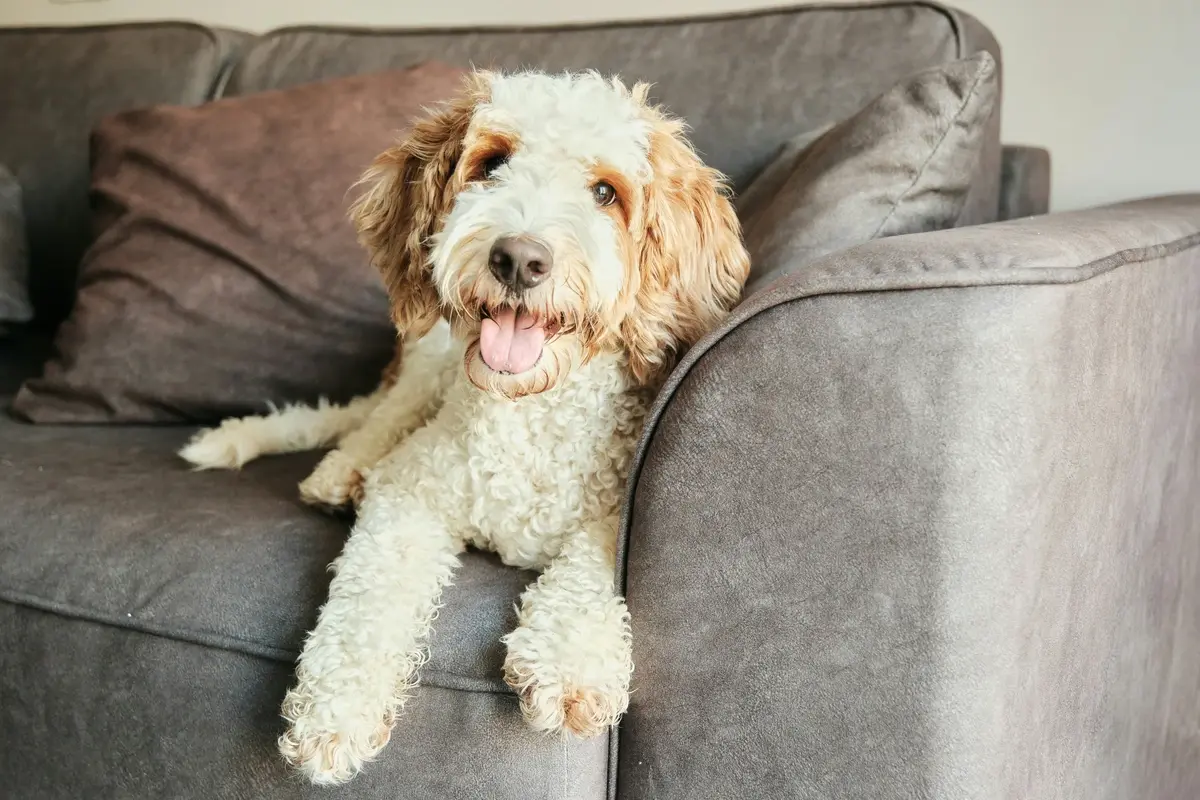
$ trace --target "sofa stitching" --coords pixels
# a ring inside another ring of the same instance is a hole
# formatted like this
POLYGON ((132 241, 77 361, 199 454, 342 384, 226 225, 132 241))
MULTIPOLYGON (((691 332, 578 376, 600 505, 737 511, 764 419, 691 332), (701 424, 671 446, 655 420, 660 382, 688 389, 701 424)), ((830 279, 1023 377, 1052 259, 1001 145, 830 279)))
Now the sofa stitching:
POLYGON ((215 29, 202 24, 181 20, 156 20, 147 22, 101 23, 86 25, 52 25, 6 26, 0 29, 0 35, 10 34, 19 35, 50 33, 68 34, 105 32, 115 30, 134 29, 186 29, 202 32, 212 43, 220 45, 215 29))
POLYGON ((328 33, 358 36, 431 35, 465 35, 499 33, 563 32, 641 28, 739 20, 786 14, 799 14, 811 12, 831 12, 840 13, 911 7, 920 7, 936 13, 946 18, 956 38, 956 47, 961 49, 961 30, 950 8, 933 0, 869 0, 850 4, 833 2, 791 3, 755 8, 675 17, 653 17, 608 21, 587 21, 552 24, 505 24, 462 26, 447 25, 422 27, 385 26, 337 26, 305 24, 279 27, 262 34, 257 39, 264 40, 300 33, 328 33))
POLYGON ((181 20, 157 20, 144 22, 104 23, 85 25, 51 25, 13 26, 0 28, 0 35, 59 34, 88 34, 124 30, 175 30, 201 33, 215 51, 216 61, 216 76, 206 92, 205 100, 215 99, 217 89, 223 87, 228 75, 240 59, 240 47, 227 51, 217 29, 198 23, 181 20))
MULTIPOLYGON (((997 280, 963 285, 950 280, 962 271, 914 273, 904 277, 934 277, 942 280, 914 281, 897 285, 847 287, 808 285, 795 295, 788 294, 781 288, 764 287, 759 293, 780 292, 778 297, 768 298, 764 304, 719 333, 698 352, 689 353, 660 395, 646 420, 628 479, 619 542, 622 546, 628 535, 637 480, 653 433, 672 397, 699 361, 708 355, 729 335, 758 316, 779 306, 821 296, 916 291, 957 288, 988 288, 1008 286, 1070 285, 1084 282, 1124 266, 1151 262, 1175 256, 1200 246, 1200 230, 1164 243, 1120 250, 1077 266, 1051 268, 1041 267, 1035 269, 1041 280, 1032 280, 1025 271, 1015 270, 997 280)), ((621 569, 621 584, 624 591, 624 569, 627 552, 622 552, 618 563, 621 569)), ((899 275, 890 275, 876 276, 893 282, 899 275)), ((826 274, 824 278, 837 280, 841 276, 826 274)), ((865 276, 858 275, 853 277, 861 281, 865 276)))
MULTIPOLYGON (((620 571, 619 580, 622 591, 626 590, 625 581, 628 550, 625 546, 631 525, 638 477, 655 430, 671 400, 696 365, 716 349, 729 335, 760 315, 777 307, 823 296, 849 295, 961 288, 991 288, 1008 286, 1072 285, 1085 282, 1124 266, 1155 261, 1175 256, 1200 246, 1200 230, 1165 243, 1122 250, 1077 266, 1054 268, 1036 268, 1042 280, 1032 280, 1023 273, 1008 275, 999 280, 965 285, 948 280, 959 272, 915 273, 913 277, 935 275, 943 280, 888 286, 884 285, 863 287, 807 286, 798 294, 790 295, 779 289, 763 288, 762 294, 777 290, 781 296, 773 298, 719 333, 700 350, 688 354, 659 397, 645 422, 628 478, 618 543, 620 551, 617 563, 620 571), (1055 280, 1051 270, 1067 273, 1055 280)), ((894 279, 896 275, 885 275, 886 279, 894 279)))
MULTIPOLYGON (((237 653, 280 663, 293 664, 299 654, 286 648, 279 648, 225 634, 181 628, 170 629, 153 625, 137 619, 123 619, 99 612, 7 589, 0 589, 0 601, 16 607, 23 607, 71 619, 214 649, 237 653)), ((512 695, 512 691, 502 681, 458 675, 441 670, 426 670, 421 675, 419 685, 467 692, 512 695)))
POLYGON ((197 32, 202 34, 212 49, 215 59, 213 80, 205 91, 205 101, 215 99, 217 89, 223 88, 224 84, 239 58, 238 48, 227 52, 222 40, 215 29, 196 23, 169 20, 164 21, 90 25, 86 26, 19 26, 0 28, 0 35, 11 34, 23 35, 52 33, 57 34, 95 33, 116 30, 173 30, 197 32))
MULTIPOLYGON (((704 343, 702 351, 687 353, 648 415, 629 470, 617 544, 616 581, 623 596, 627 594, 629 543, 640 474, 656 430, 675 394, 699 362, 708 356, 734 331, 764 313, 780 306, 821 296, 846 295, 896 291, 909 291, 959 287, 948 280, 943 280, 939 286, 930 281, 927 285, 837 289, 808 286, 800 294, 790 296, 783 292, 718 334, 712 341, 704 343)), ((1068 285, 1085 282, 1096 276, 1109 273, 1125 265, 1155 261, 1174 256, 1200 245, 1200 232, 1195 232, 1162 244, 1126 249, 1076 267, 1059 268, 1070 272, 1065 279, 1047 280, 1045 268, 1037 270, 1044 275, 1042 280, 1032 280, 1021 274, 1014 274, 1003 280, 983 284, 988 288, 1002 286, 1068 285)), ((620 729, 615 729, 610 735, 609 759, 608 800, 616 800, 618 738, 620 729)), ((939 274, 945 279, 959 273, 947 271, 939 274)), ((979 283, 961 288, 980 288, 979 283)))
MULTIPOLYGON (((689 21, 715 21, 723 19, 751 18, 786 12, 802 13, 809 10, 833 10, 844 11, 900 7, 919 7, 928 9, 941 16, 950 27, 954 41, 956 59, 964 58, 966 36, 959 12, 939 3, 917 0, 893 2, 885 0, 881 2, 859 4, 851 6, 832 4, 803 4, 730 12, 703 17, 693 17, 689 21)), ((622 594, 626 592, 628 541, 638 477, 650 442, 652 431, 686 373, 679 381, 670 385, 668 396, 652 408, 630 466, 617 541, 616 582, 622 594)), ((619 761, 618 757, 620 730, 619 725, 609 731, 608 770, 606 782, 606 800, 617 800, 619 761)), ((671 20, 641 20, 632 26, 662 24, 671 20)), ((689 373, 695 362, 684 367, 689 373)), ((995 69, 1000 69, 999 58, 995 69)), ((715 341, 705 352, 715 346, 715 341)))
MULTIPOLYGON (((231 80, 236 94, 246 93, 245 76, 239 69, 246 61, 246 57, 261 44, 268 46, 275 40, 291 35, 313 33, 368 37, 461 35, 582 32, 600 30, 633 29, 750 19, 784 14, 797 15, 812 12, 844 13, 895 8, 918 8, 927 10, 944 18, 953 33, 956 53, 963 51, 963 32, 955 11, 933 0, 868 0, 848 5, 832 2, 794 3, 750 9, 677 17, 663 17, 610 21, 591 21, 543 25, 535 24, 466 26, 394 27, 300 25, 280 27, 258 35, 242 55, 232 71, 236 77, 231 80)), ((251 90, 261 90, 262 86, 252 86, 251 90)))

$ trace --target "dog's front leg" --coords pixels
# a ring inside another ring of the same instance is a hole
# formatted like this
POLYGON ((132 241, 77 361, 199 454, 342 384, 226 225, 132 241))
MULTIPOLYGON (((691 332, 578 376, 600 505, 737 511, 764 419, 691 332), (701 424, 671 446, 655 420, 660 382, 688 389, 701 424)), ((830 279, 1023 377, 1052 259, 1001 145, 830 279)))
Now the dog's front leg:
POLYGON ((308 504, 329 509, 340 509, 361 503, 366 474, 416 429, 424 425, 439 409, 442 396, 462 359, 447 326, 441 324, 420 340, 405 344, 402 356, 392 364, 400 371, 390 386, 386 378, 378 393, 381 397, 361 425, 342 436, 336 448, 330 451, 299 487, 301 498, 308 504))
POLYGON ((588 525, 566 543, 561 553, 522 597, 518 628, 504 638, 507 649, 504 678, 520 695, 523 714, 536 729, 555 732, 565 730, 584 737, 600 734, 617 721, 627 708, 632 662, 629 617, 625 602, 614 590, 614 562, 617 522, 614 518, 588 525))
POLYGON ((367 495, 343 553, 333 564, 335 574, 316 626, 307 639, 297 667, 297 683, 284 700, 282 711, 289 728, 279 741, 281 754, 316 784, 334 784, 349 780, 387 743, 393 723, 415 680, 424 652, 424 641, 442 589, 451 578, 461 546, 438 517, 414 498, 389 486, 375 487, 367 495))

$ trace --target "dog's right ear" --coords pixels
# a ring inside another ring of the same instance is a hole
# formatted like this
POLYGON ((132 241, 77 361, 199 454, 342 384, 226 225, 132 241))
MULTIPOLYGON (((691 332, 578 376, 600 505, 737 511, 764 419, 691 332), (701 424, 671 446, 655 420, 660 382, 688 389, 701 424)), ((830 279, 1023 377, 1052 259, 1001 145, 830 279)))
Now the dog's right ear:
POLYGON ((431 277, 429 243, 452 203, 454 194, 451 183, 473 111, 486 92, 489 81, 483 72, 470 75, 465 90, 456 98, 416 121, 403 139, 376 158, 359 182, 370 186, 351 208, 350 215, 375 268, 380 272, 389 295, 393 322, 401 335, 414 340, 425 335, 439 319, 439 301, 431 277))

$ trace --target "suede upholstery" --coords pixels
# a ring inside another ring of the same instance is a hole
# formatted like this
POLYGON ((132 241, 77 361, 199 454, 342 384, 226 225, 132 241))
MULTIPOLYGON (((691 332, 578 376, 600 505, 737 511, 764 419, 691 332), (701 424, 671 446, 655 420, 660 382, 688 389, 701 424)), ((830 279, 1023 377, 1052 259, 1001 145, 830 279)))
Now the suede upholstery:
POLYGON ((77 265, 89 241, 88 194, 89 133, 102 117, 115 112, 160 103, 197 104, 213 97, 225 70, 245 35, 211 30, 198 25, 166 22, 128 25, 55 28, 0 28, 0 105, 6 120, 0 127, 0 162, 12 169, 23 189, 32 262, 30 279, 33 304, 43 325, 57 324, 71 304, 77 265))
MULTIPOLYGON (((928 2, 870 2, 840 6, 813 5, 673 20, 567 26, 454 30, 284 29, 256 39, 233 70, 225 91, 238 94, 371 69, 407 66, 429 59, 494 68, 595 69, 653 83, 651 96, 688 121, 695 144, 708 163, 726 173, 739 190, 769 162, 785 139, 848 117, 903 76, 985 50, 1000 62, 1000 47, 989 31, 969 15, 928 2)), ((996 220, 1000 155, 999 106, 985 124, 985 146, 963 215, 964 225, 996 220)))
POLYGON ((330 798, 519 798, 533 800, 599 800, 605 797, 606 754, 603 741, 550 743, 525 725, 512 695, 421 686, 406 708, 406 724, 394 731, 387 754, 349 786, 338 788, 308 786, 289 773, 274 750, 274 740, 283 730, 277 706, 293 676, 291 665, 211 646, 201 646, 0 602, 0 640, 21 644, 0 652, 0 691, 6 723, 22 735, 5 736, 0 761, 6 800, 151 800, 326 800, 330 798))
POLYGON ((998 99, 999 79, 992 56, 984 51, 971 57, 924 70, 897 83, 849 118, 815 135, 808 134, 790 141, 736 201, 752 266, 745 292, 752 295, 763 282, 802 268, 816 258, 875 238, 952 227, 961 219, 987 141, 987 129, 998 99))
MULTIPOLYGON (((1180 197, 981 226, 976 223, 1045 210, 1049 186, 1046 154, 1011 148, 1002 172, 997 111, 958 229, 881 239, 800 265, 780 263, 724 326, 688 354, 659 398, 631 477, 618 575, 633 612, 636 694, 619 734, 582 743, 531 734, 499 676, 500 638, 526 575, 471 554, 438 617, 429 666, 382 756, 348 787, 313 789, 282 768, 273 744, 296 649, 329 580, 323 570, 347 528, 300 505, 294 486, 316 456, 271 458, 235 474, 190 474, 171 453, 192 431, 183 427, 55 427, 0 421, 0 795, 17 800, 69 798, 461 798, 465 800, 976 797, 1184 798, 1200 796, 1200 748, 1195 737, 1200 653, 1200 319, 1200 197, 1180 197)), ((844 118, 901 77, 984 50, 999 58, 994 38, 970 16, 919 1, 777 10, 673 22, 491 31, 284 30, 252 40, 228 81, 234 95, 429 59, 596 67, 656 81, 659 96, 692 122, 703 153, 744 187, 787 139, 844 118)), ((0 129, 0 161, 35 180, 30 227, 42 297, 69 304, 86 200, 82 150, 55 162, 41 145, 84 141, 95 110, 203 100, 234 36, 167 26, 120 26, 76 32, 0 31, 0 100, 22 96, 42 129, 0 129), (33 90, 9 85, 14 63, 44 81, 33 90), (96 35, 143 51, 75 45, 96 35), (50 91, 79 101, 71 108, 33 102, 50 91), (63 202, 61 230, 48 210, 63 202)), ((50 339, 35 330, 0 340, 0 405, 46 358, 50 339)))
POLYGON ((1006 220, 1048 213, 1051 187, 1051 160, 1049 151, 1041 148, 1012 146, 1007 146, 1003 148, 999 219, 1006 220))
POLYGON ((871 242, 820 261, 750 298, 676 370, 646 431, 628 511, 625 584, 633 620, 637 695, 620 733, 618 798, 852 797, 1009 797, 1180 798, 1200 793, 1200 749, 1193 728, 1200 706, 1200 369, 1200 195, 871 242))
POLYGON ((360 244, 347 213, 354 185, 367 167, 424 108, 453 96, 463 84, 463 69, 429 62, 409 69, 315 82, 298 87, 218 100, 198 107, 169 105, 127 111, 105 118, 93 133, 92 203, 95 238, 81 262, 75 306, 55 334, 58 356, 15 397, 14 410, 30 421, 58 423, 210 422, 264 411, 268 404, 342 402, 372 390, 397 347, 383 283, 360 244))
MULTIPOLYGON (((174 453, 192 431, 172 426, 31 426, 0 416, 4 460, 0 465, 0 549, 0 599, 117 626, 291 663, 299 653, 302 636, 313 624, 330 579, 326 569, 344 542, 349 523, 297 505, 295 485, 315 467, 316 454, 281 457, 250 464, 240 472, 193 473, 174 453), (97 516, 97 498, 123 499, 97 516)), ((502 691, 500 636, 515 625, 514 602, 532 574, 505 568, 491 555, 467 554, 441 615, 423 678, 425 682, 482 691, 502 691)))

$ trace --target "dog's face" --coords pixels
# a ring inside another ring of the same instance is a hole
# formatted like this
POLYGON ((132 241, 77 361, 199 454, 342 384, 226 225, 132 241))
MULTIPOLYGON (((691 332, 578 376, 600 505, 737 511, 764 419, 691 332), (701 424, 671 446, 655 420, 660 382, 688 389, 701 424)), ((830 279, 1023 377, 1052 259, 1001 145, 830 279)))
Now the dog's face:
POLYGON ((553 76, 537 73, 502 75, 474 73, 460 97, 416 123, 406 138, 379 157, 365 178, 371 186, 352 210, 360 235, 389 288, 395 324, 405 336, 422 336, 443 316, 468 343, 465 368, 475 386, 501 396, 517 397, 550 389, 575 366, 603 351, 622 354, 636 382, 651 385, 669 367, 675 354, 712 328, 738 299, 749 269, 739 227, 719 174, 703 165, 683 136, 682 125, 646 103, 647 86, 626 87, 592 73, 553 76))

